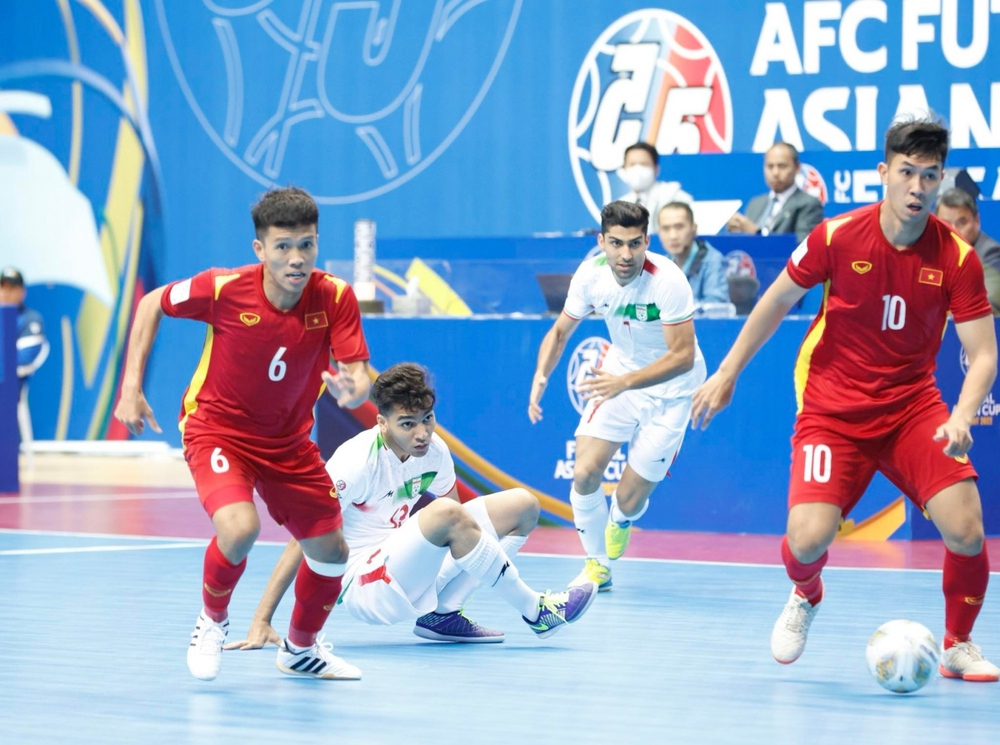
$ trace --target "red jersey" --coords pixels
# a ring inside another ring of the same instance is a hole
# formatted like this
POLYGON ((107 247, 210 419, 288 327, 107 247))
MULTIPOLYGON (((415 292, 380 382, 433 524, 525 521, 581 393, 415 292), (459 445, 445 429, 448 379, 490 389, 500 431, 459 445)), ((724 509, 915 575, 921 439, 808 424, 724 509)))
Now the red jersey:
POLYGON ((821 309, 801 345, 794 373, 798 411, 848 417, 895 409, 927 394, 939 396, 932 376, 949 311, 957 322, 969 321, 992 313, 985 289, 982 266, 976 252, 951 227, 931 214, 919 240, 904 251, 895 249, 885 237, 879 223, 880 202, 822 222, 793 253, 785 268, 793 281, 805 289, 824 282, 824 297, 821 309))
POLYGON ((370 359, 361 326, 359 307, 351 286, 344 280, 314 269, 297 305, 284 313, 268 302, 263 289, 263 264, 256 264, 233 269, 209 269, 189 279, 168 284, 160 302, 165 315, 204 321, 208 326, 202 356, 182 402, 179 427, 183 435, 222 430, 252 445, 277 440, 289 443, 309 437, 313 424, 313 407, 323 388, 321 373, 329 367, 330 357, 345 363, 370 359))

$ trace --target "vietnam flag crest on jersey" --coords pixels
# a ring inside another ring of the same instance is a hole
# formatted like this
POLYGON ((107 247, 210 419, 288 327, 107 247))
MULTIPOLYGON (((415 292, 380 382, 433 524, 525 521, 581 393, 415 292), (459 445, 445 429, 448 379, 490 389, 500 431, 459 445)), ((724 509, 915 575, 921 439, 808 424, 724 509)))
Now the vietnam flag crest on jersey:
POLYGON ((943 278, 943 271, 939 269, 935 269, 921 266, 918 281, 922 284, 927 284, 937 286, 942 286, 943 278))

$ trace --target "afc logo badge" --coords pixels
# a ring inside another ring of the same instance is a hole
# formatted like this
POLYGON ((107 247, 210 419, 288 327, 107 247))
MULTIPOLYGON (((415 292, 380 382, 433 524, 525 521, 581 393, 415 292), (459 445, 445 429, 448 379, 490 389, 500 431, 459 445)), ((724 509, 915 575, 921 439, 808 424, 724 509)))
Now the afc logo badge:
POLYGON ((599 337, 591 337, 582 341, 574 350, 569 359, 567 371, 567 387, 570 400, 577 412, 582 414, 587 402, 578 391, 578 386, 587 378, 593 376, 593 371, 601 365, 610 345, 606 339, 599 337))
POLYGON ((640 141, 652 143, 660 154, 729 153, 733 145, 733 111, 728 83, 718 55, 703 33, 686 18, 665 9, 644 9, 622 16, 603 31, 590 48, 582 64, 573 89, 568 118, 568 134, 571 165, 578 190, 592 215, 598 220, 601 207, 631 190, 615 172, 622 167, 625 148, 640 141))

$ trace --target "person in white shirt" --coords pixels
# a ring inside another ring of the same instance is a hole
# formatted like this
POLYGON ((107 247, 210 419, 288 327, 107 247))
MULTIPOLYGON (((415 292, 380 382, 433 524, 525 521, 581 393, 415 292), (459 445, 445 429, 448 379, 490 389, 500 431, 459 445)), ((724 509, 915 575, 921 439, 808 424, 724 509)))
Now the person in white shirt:
POLYGON ((618 175, 631 190, 619 199, 623 201, 643 205, 654 218, 666 204, 673 202, 681 202, 692 204, 693 197, 682 189, 679 181, 661 181, 657 180, 660 173, 659 154, 653 145, 643 142, 638 142, 625 149, 623 168, 619 170, 618 175))
MULTIPOLYGON (((562 592, 536 592, 522 581, 512 559, 538 521, 539 501, 525 489, 517 488, 460 503, 454 465, 447 445, 435 432, 435 395, 426 369, 414 363, 400 363, 379 374, 370 393, 378 409, 377 424, 340 445, 327 465, 343 507, 344 537, 351 550, 339 603, 358 619, 376 625, 416 620, 415 635, 438 641, 474 643, 503 642, 504 633, 482 627, 464 615, 463 606, 480 584, 491 588, 520 613, 529 627, 542 638, 581 618, 598 592, 594 582, 571 586, 562 592), (419 510, 414 509, 423 496, 433 494, 438 496, 419 510)), ((228 645, 225 649, 251 649, 282 642, 270 624, 273 613, 296 573, 303 554, 296 540, 291 540, 275 567, 245 640, 228 645)))
POLYGON ((794 181, 800 169, 799 154, 795 147, 785 142, 779 142, 772 145, 765 154, 764 165, 764 177, 770 192, 753 197, 747 205, 746 215, 736 213, 728 222, 726 227, 731 232, 765 235, 787 233, 794 233, 799 242, 804 241, 808 234, 823 220, 823 208, 819 200, 801 190, 794 181))
POLYGON ((576 431, 576 455, 570 500, 577 529, 588 559, 577 581, 596 581, 601 591, 612 588, 609 560, 621 557, 628 543, 631 525, 647 511, 650 493, 665 476, 680 450, 690 415, 692 395, 706 377, 706 366, 694 332, 695 306, 691 287, 683 272, 670 258, 647 252, 649 214, 643 206, 617 200, 603 208, 599 244, 604 253, 583 263, 573 275, 563 311, 541 343, 528 406, 528 417, 534 424, 542 419, 541 401, 550 375, 570 338, 582 319, 594 312, 604 317, 612 343, 600 364, 578 389, 588 401, 576 431), (628 442, 628 462, 611 500, 610 512, 602 483, 604 471, 619 448, 628 442))

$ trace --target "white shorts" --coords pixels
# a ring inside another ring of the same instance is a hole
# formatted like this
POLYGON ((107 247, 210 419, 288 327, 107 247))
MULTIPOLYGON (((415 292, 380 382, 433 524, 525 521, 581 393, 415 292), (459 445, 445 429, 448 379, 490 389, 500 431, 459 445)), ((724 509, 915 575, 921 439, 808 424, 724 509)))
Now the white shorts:
POLYGON ((588 402, 574 436, 586 436, 614 443, 628 443, 628 465, 643 479, 655 483, 663 480, 680 451, 689 422, 692 403, 692 397, 666 399, 653 397, 640 390, 625 391, 610 399, 596 403, 593 399, 588 402))
MULTIPOLYGON (((408 519, 379 546, 364 550, 363 558, 349 570, 345 580, 348 584, 341 598, 341 604, 356 618, 368 624, 389 625, 413 620, 434 610, 438 604, 438 577, 449 555, 449 548, 436 546, 422 536, 416 514, 408 519)), ((469 501, 465 506, 484 530, 496 535, 485 507, 485 502, 482 498, 469 501)))

